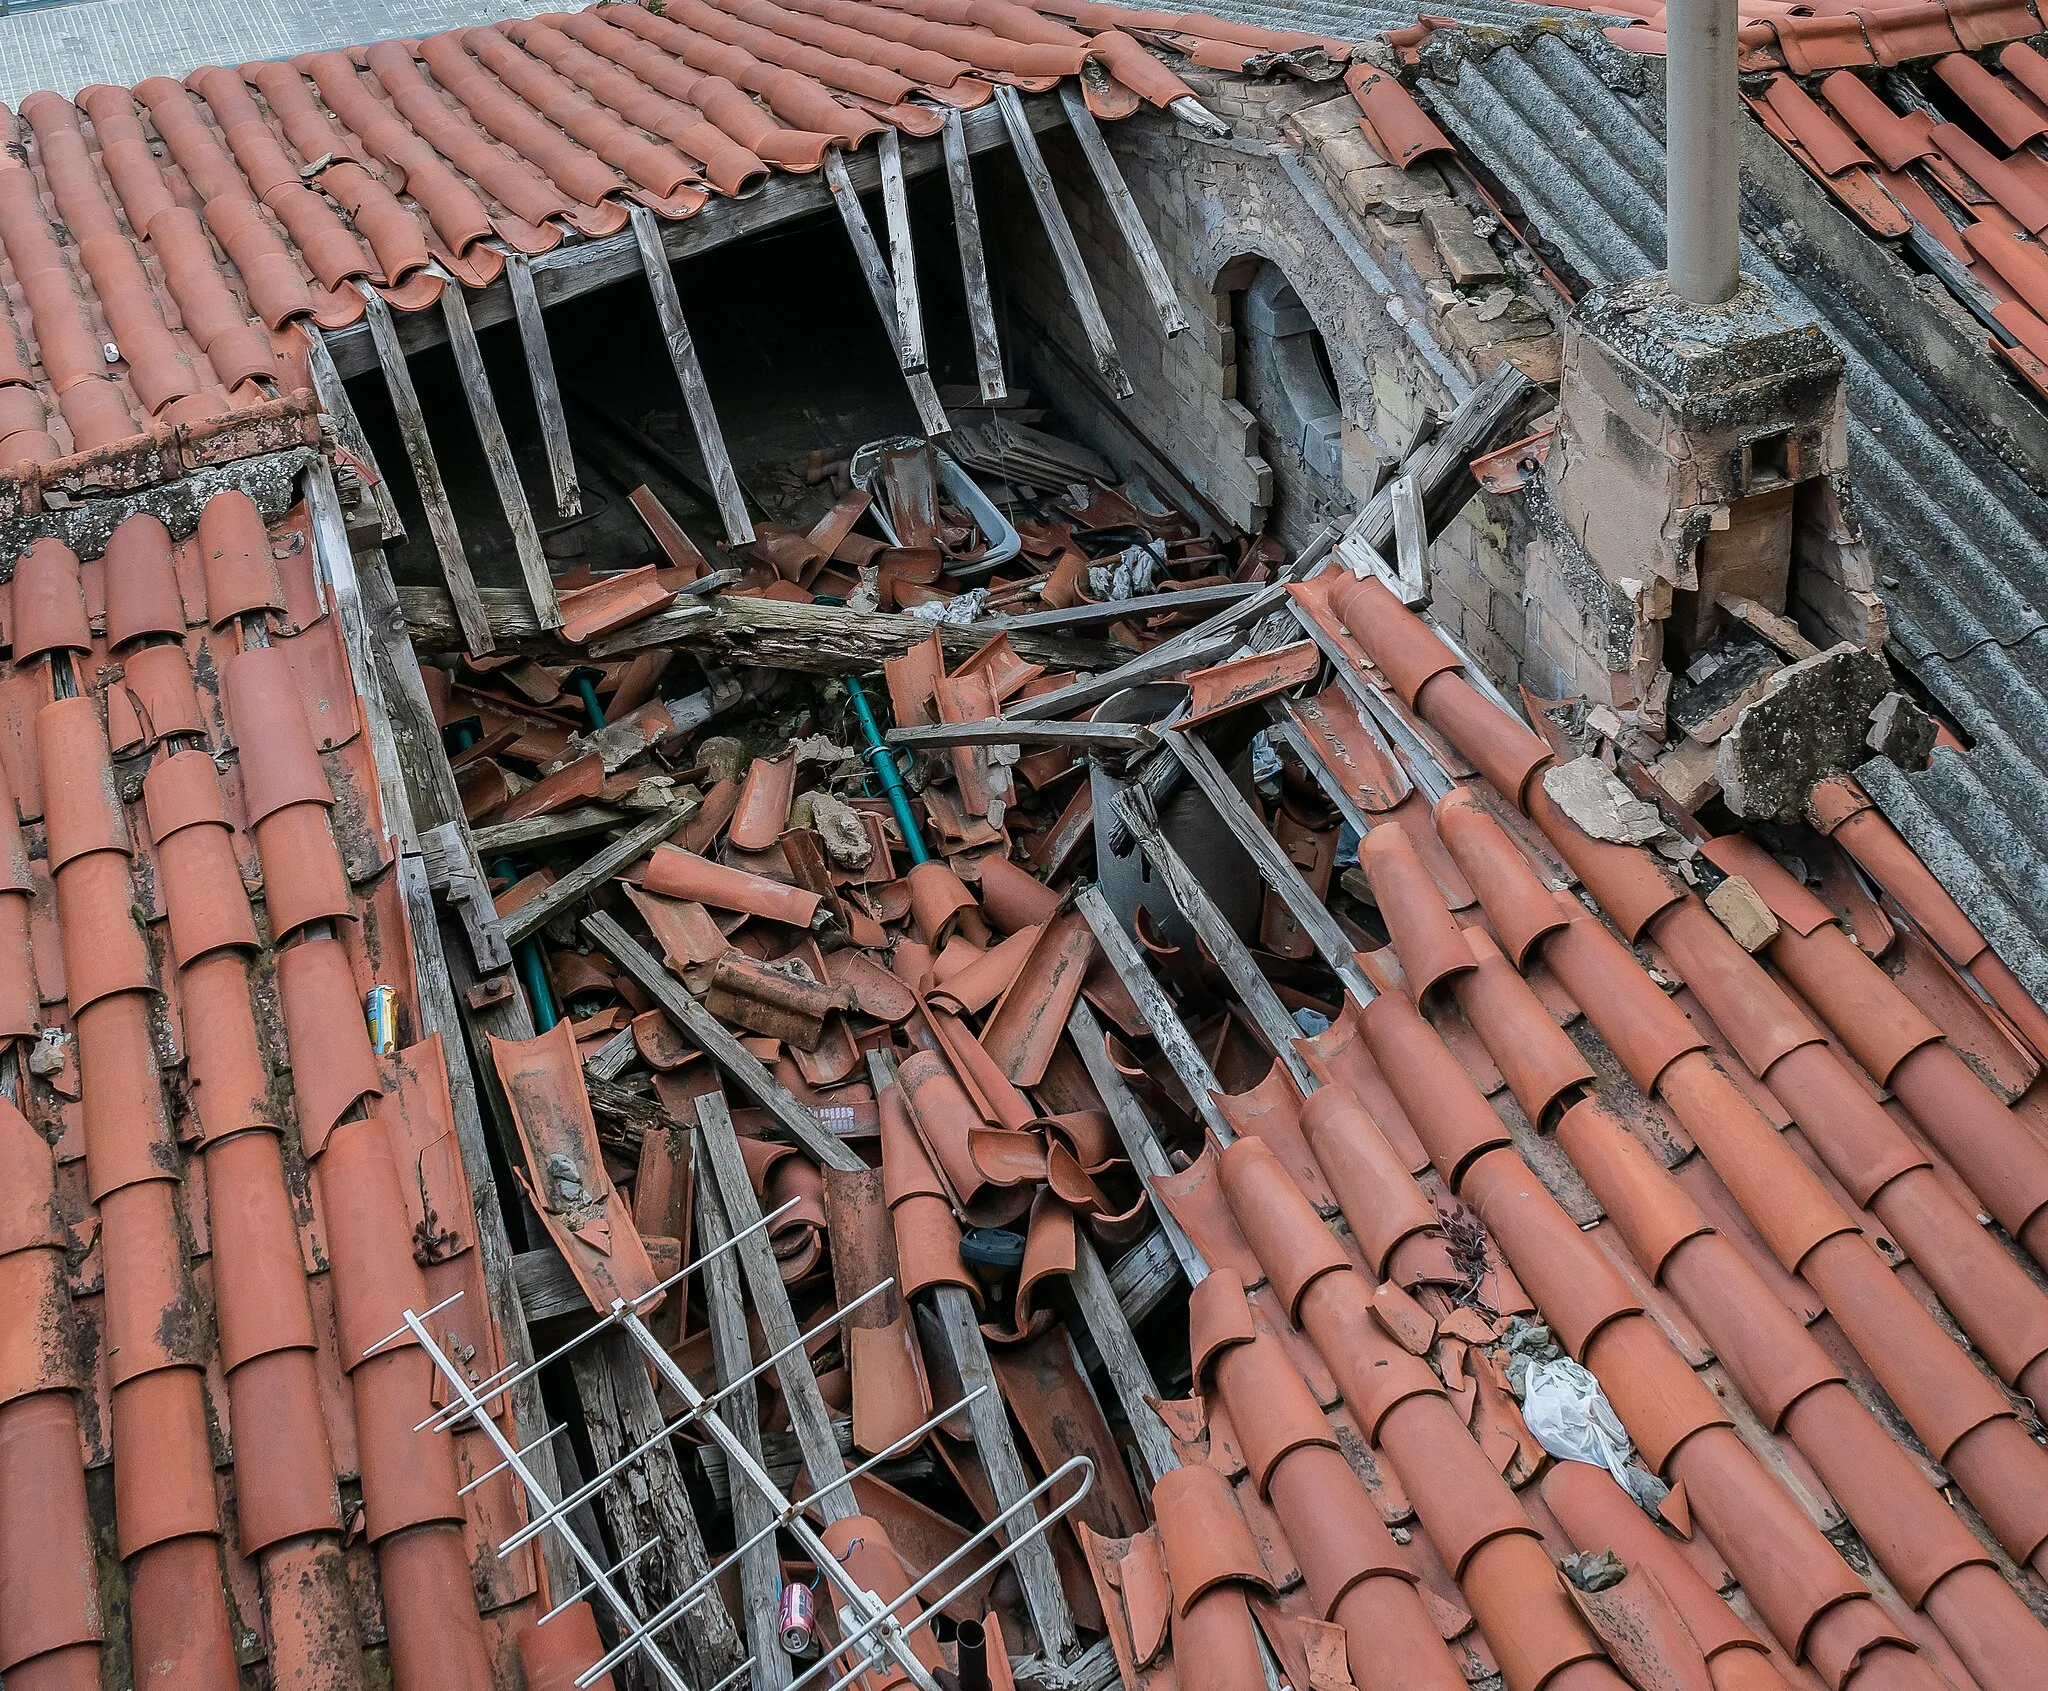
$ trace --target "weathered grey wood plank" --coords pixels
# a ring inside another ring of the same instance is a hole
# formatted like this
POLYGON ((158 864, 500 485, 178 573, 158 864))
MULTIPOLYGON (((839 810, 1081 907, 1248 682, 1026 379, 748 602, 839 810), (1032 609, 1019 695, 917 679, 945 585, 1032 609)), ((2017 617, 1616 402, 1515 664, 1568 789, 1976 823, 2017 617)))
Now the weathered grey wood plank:
MULTIPOLYGON (((901 352, 900 314, 895 285, 860 200, 846 160, 839 147, 826 149, 823 173, 876 308, 893 345, 901 352)), ((950 433, 950 424, 927 372, 905 370, 906 385, 927 437, 950 433)))
MULTIPOLYGON (((758 1224, 762 1215, 723 1096, 713 1091, 696 1097, 699 1170, 709 1170, 733 1234, 748 1233, 735 1248, 769 1352, 795 1347, 801 1335, 772 1247, 758 1224)), ((845 1472, 833 1426, 807 1356, 799 1347, 776 1364, 776 1374, 803 1453, 806 1476, 817 1497, 816 1507, 828 1522, 859 1513, 850 1488, 834 1484, 845 1472)))
MULTIPOLYGON (((758 1465, 763 1459, 757 1386, 751 1379, 740 1383, 753 1366, 738 1269, 730 1254, 720 1250, 732 1236, 716 1181, 700 1183, 694 1199, 703 1286, 718 1384, 732 1393, 720 1403, 719 1414, 758 1465)), ((750 1684, 758 1691, 781 1691, 793 1678, 790 1661, 781 1646, 778 1619, 780 1573, 777 1547, 772 1535, 742 1551, 739 1564, 744 1620, 755 1671, 750 1684)), ((742 1484, 731 1495, 735 1542, 743 1544, 767 1528, 773 1518, 771 1505, 755 1486, 742 1484)))
MULTIPOLYGON (((1104 1029, 1085 1000, 1078 1000, 1068 1018, 1068 1031, 1137 1173, 1146 1183, 1149 1197, 1152 1181, 1171 1177, 1175 1171, 1151 1121, 1132 1094, 1124 1077, 1108 1059, 1104 1029)), ((1207 1272, 1205 1261, 1163 1204, 1152 1198, 1161 1232, 1190 1284, 1198 1284, 1207 1272)))
POLYGON ((1195 735, 1168 729, 1161 736, 1259 868, 1262 878, 1280 897, 1330 967, 1363 1004, 1369 1002, 1376 993, 1354 960, 1354 949, 1333 916, 1216 761, 1205 742, 1195 735))
POLYGON ((994 95, 1030 193, 1100 374, 1120 397, 1129 398, 1134 392, 1056 187, 1015 89, 998 83, 994 95))
MULTIPOLYGON (((954 1362, 966 1393, 981 1392, 967 1405, 976 1451, 1000 1509, 1017 1504, 1031 1490, 1010 1426, 1008 1414, 990 1362, 973 1300, 964 1287, 942 1284, 931 1289, 954 1362)), ((1014 1563, 1043 1652, 1056 1663, 1073 1655, 1076 1642, 1074 1625, 1048 1542, 1042 1534, 1016 1546, 1014 1563)), ((1029 1525, 1020 1515, 1018 1525, 1029 1525)))
POLYGON ((1395 547, 1395 577, 1389 584, 1405 605, 1416 607, 1427 603, 1430 592, 1427 531, 1422 495, 1413 473, 1403 472, 1390 485, 1395 547))
POLYGON ((610 915, 596 911, 582 919, 583 930, 651 996, 682 1032, 773 1114, 786 1132, 824 1166, 853 1171, 867 1166, 854 1151, 826 1129, 709 1011, 703 1008, 673 976, 610 915))
POLYGON ((1062 80, 1059 92, 1065 114, 1111 213, 1168 337, 1185 333, 1189 326, 1167 267, 1095 119, 1075 82, 1062 80))
POLYGON ((1176 613, 1209 612, 1247 602, 1265 590, 1254 584, 1230 584, 1144 594, 1124 600, 1104 601, 1004 617, 998 620, 1006 630, 1045 632, 1098 626, 1176 613))
POLYGON ((442 571, 469 654, 481 656, 493 652, 495 643, 432 446, 423 411, 386 302, 367 282, 358 282, 375 348, 442 571))
POLYGON ((505 277, 512 301, 549 465, 558 514, 567 518, 581 513, 580 487, 561 394, 540 302, 534 284, 531 259, 521 252, 507 254, 505 277))
POLYGON ((1006 398, 1007 394, 965 124, 959 108, 947 106, 942 134, 945 162, 981 396, 991 402, 1006 398))
MULTIPOLYGON (((939 626, 908 616, 754 598, 728 599, 721 596, 706 604, 677 605, 592 644, 587 655, 608 659, 657 646, 679 645, 731 665, 786 668, 817 674, 867 673, 938 634, 951 665, 971 656, 998 633, 1011 632, 990 622, 939 626)), ((1028 661, 1059 669, 1096 670, 1116 663, 1120 648, 1072 635, 1025 630, 1012 633, 1012 646, 1028 661)), ((424 650, 445 650, 461 636, 450 600, 442 590, 429 586, 402 589, 408 625, 424 650)), ((531 640, 539 634, 522 592, 486 587, 480 597, 499 641, 531 640)))
POLYGON ((1220 1145, 1229 1145, 1236 1135, 1213 1101, 1219 1088, 1214 1075, 1161 984, 1152 973, 1097 886, 1082 888, 1075 901, 1109 960, 1137 1004, 1160 1049, 1188 1093, 1198 1116, 1220 1145))
POLYGON ((1142 852, 1221 969, 1243 1005, 1304 1094, 1315 1091, 1319 1083, 1293 1043, 1301 1033, 1242 940, 1160 828, 1141 787, 1133 783, 1117 800, 1117 807, 1142 852))
POLYGON ((563 620, 546 559, 498 408, 461 286, 451 277, 442 293, 441 304, 460 381, 512 539, 516 557, 539 623, 547 630, 561 626, 563 620))
POLYGON ((999 718, 983 721, 890 728, 887 735, 889 744, 912 749, 933 747, 1014 745, 1067 746, 1080 750, 1121 754, 1142 751, 1154 743, 1154 737, 1144 725, 1104 722, 1011 723, 999 718))
POLYGON ((923 374, 928 368, 927 350, 899 133, 893 128, 886 128, 876 142, 885 220, 890 246, 890 262, 897 312, 899 364, 907 375, 923 374))
MULTIPOLYGON (((651 1538, 657 1542, 617 1575, 642 1616, 650 1615, 701 1579, 711 1566, 672 1442, 658 1437, 665 1419, 647 1379, 645 1363, 629 1335, 615 1327, 574 1350, 569 1359, 597 1469, 601 1472, 643 1444, 648 1446, 629 1469, 601 1487, 596 1496, 623 1557, 651 1538)), ((680 1642, 684 1666, 694 1685, 713 1685, 735 1670, 744 1658, 739 1637, 715 1583, 701 1593, 683 1622, 667 1634, 680 1642)))
POLYGON ((471 835, 478 856, 488 858, 533 847, 561 842, 618 827, 628 820, 628 814, 607 805, 589 805, 508 824, 490 824, 473 829, 471 835))
POLYGON ((680 385, 699 450, 711 480, 713 494, 729 541, 736 546, 754 541, 754 531, 681 304, 655 215, 642 204, 629 205, 633 230, 671 362, 680 385))
POLYGON ((1146 1466, 1155 1481, 1179 1465, 1170 1435, 1147 1400, 1159 1396, 1158 1386, 1137 1343, 1124 1310, 1091 1241, 1077 1233, 1076 1268, 1068 1278, 1085 1325, 1146 1466))
POLYGON ((672 806, 630 828, 582 864, 500 919, 507 945, 515 945, 564 910, 568 910, 674 833, 701 808, 701 800, 672 806))
POLYGON ((402 541, 406 534, 390 492, 332 356, 326 334, 308 325, 305 331, 308 348, 308 362, 322 410, 333 419, 338 442, 360 461, 375 479, 367 491, 379 520, 380 538, 388 544, 402 541))

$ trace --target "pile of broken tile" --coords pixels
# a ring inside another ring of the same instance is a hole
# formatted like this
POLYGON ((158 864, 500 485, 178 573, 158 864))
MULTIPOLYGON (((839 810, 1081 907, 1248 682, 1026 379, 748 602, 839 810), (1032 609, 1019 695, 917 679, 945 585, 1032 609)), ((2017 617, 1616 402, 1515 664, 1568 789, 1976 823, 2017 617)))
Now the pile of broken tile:
MULTIPOLYGON (((815 1397, 845 1451, 881 1457, 833 1544, 888 1548, 892 1596, 1077 1455, 1094 1478, 1038 1567, 1022 1554, 912 1634, 928 1667, 956 1670, 955 1626, 974 1619, 1048 1685, 1099 1634, 1128 1691, 1204 1686, 1662 1686, 2019 1691, 2047 1682, 2048 1456, 2032 1403, 2048 1385, 2048 1020, 1846 775, 1826 779, 1770 830, 1717 834, 1658 784, 1648 729, 1567 701, 1507 701, 1403 595, 1397 563, 1471 495, 1470 461, 1516 430, 1522 399, 1496 391, 1408 459, 1348 530, 1281 562, 1226 541, 1238 594, 1178 631, 1141 627, 1105 671, 1050 674, 1001 629, 941 625, 867 672, 809 691, 711 673, 618 763, 520 682, 632 697, 633 672, 464 667, 444 682, 492 762, 525 761, 539 779, 474 817, 485 860, 504 847, 497 911, 566 1018, 533 1047, 498 1046, 531 1206, 594 1306, 642 1294, 731 1228, 765 1216, 774 1266, 741 1303, 753 1356, 800 1348, 805 1367, 762 1380, 758 1429, 785 1473, 815 1397), (567 808, 502 818, 580 758, 600 763, 567 808), (984 1378, 1000 1397, 920 1432, 984 1378), (745 1189, 711 1179, 727 1134, 745 1189)), ((669 1347, 703 1391, 716 1389, 723 1304, 694 1293, 663 1308, 669 1347)), ((1063 496, 1071 537, 1145 515, 1128 491, 1063 496)), ((1784 654, 1729 698, 1785 698, 1817 671, 1784 654)))

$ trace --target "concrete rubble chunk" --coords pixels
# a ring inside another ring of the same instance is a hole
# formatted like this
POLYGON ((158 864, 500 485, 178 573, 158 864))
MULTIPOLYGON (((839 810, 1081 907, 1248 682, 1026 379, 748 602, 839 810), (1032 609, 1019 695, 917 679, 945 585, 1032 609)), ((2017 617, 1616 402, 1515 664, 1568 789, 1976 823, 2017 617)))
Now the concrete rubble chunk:
POLYGON ((1706 895, 1705 902, 1711 912, 1747 952, 1755 953, 1764 949, 1778 936, 1778 923, 1760 895, 1745 877, 1734 875, 1725 878, 1706 895))
POLYGON ((1796 821, 1803 813, 1808 792, 1822 776, 1854 767, 1868 756, 1865 738, 1873 711, 1893 689, 1890 668, 1882 657, 1844 644, 1779 671, 1766 696, 1744 707, 1718 745, 1717 776, 1730 811, 1744 819, 1796 821))
POLYGON ((822 790, 799 795, 791 811, 790 826, 812 828, 821 836, 826 854, 837 867, 849 870, 865 869, 872 860, 873 846, 860 815, 841 800, 822 790))
POLYGON ((1680 809, 1692 813, 1719 793, 1716 747, 1685 736, 1651 765, 1651 772, 1660 787, 1680 809))
POLYGON ((1937 728, 1932 718, 1903 693, 1893 692, 1886 695, 1871 712, 1865 745, 1908 771, 1925 768, 1937 740, 1937 728))
POLYGON ((1665 824, 1654 806, 1638 798, 1596 758, 1582 757, 1546 770, 1542 780, 1546 792, 1582 830, 1596 839, 1618 844, 1635 845, 1652 841, 1665 831, 1665 824))

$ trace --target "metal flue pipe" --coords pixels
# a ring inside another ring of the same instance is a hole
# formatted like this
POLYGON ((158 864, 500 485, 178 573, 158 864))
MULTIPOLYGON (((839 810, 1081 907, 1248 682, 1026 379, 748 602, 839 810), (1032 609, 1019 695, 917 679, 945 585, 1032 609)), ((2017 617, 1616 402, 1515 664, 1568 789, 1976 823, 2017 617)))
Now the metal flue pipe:
POLYGON ((1675 295, 1697 305, 1718 305, 1733 298, 1739 283, 1739 176, 1737 126, 1737 0, 1669 0, 1666 8, 1667 280, 1675 295))
POLYGON ((988 1669, 986 1632, 982 1622, 968 1620, 960 1623, 956 1635, 959 1691, 990 1691, 991 1677, 988 1669))

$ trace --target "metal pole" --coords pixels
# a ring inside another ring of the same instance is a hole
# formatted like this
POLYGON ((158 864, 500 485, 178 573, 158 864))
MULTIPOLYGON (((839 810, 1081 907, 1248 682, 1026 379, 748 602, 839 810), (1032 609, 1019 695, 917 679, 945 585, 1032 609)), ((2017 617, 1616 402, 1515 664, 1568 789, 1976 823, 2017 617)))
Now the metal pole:
POLYGON ((1697 305, 1719 305, 1733 298, 1739 283, 1739 186, 1737 129, 1737 0, 1670 0, 1666 10, 1667 280, 1675 295, 1697 305))

